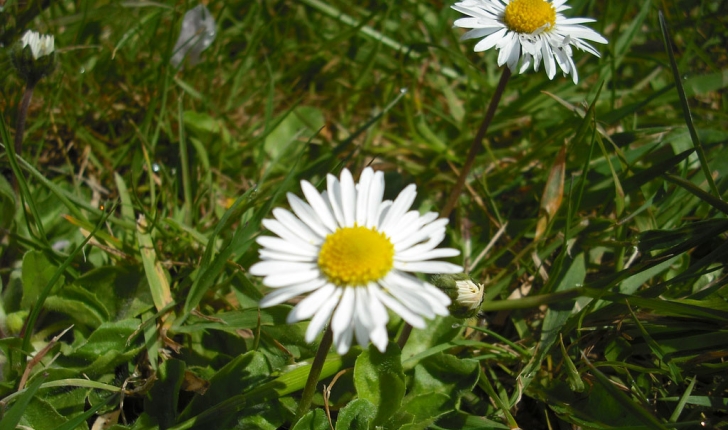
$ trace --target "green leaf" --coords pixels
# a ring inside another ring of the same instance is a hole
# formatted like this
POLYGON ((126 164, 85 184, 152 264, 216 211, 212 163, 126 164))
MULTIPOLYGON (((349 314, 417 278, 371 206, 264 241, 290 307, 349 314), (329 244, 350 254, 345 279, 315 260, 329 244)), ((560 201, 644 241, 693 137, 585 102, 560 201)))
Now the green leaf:
POLYGON ((84 366, 81 370, 89 376, 113 372, 115 367, 120 364, 128 361, 137 354, 142 347, 138 345, 127 345, 127 340, 140 327, 140 321, 135 318, 114 322, 104 323, 91 333, 88 339, 84 341, 69 354, 68 358, 84 366))
POLYGON ((359 398, 367 400, 374 404, 377 410, 373 424, 381 425, 392 416, 400 407, 405 391, 405 380, 401 362, 401 354, 397 345, 390 342, 385 353, 380 353, 374 346, 370 346, 368 350, 361 353, 357 359, 354 369, 354 382, 359 398))
POLYGON ((414 329, 407 343, 401 352, 404 359, 405 370, 409 370, 417 364, 417 360, 413 360, 412 358, 421 354, 432 348, 437 348, 446 343, 456 338, 463 329, 462 320, 449 316, 447 317, 438 317, 431 321, 428 321, 426 328, 422 330, 414 329))
POLYGON ((216 319, 213 321, 194 317, 190 317, 186 324, 175 329, 175 332, 182 333, 190 333, 202 330, 210 329, 234 332, 240 329, 252 329, 258 327, 258 325, 273 326, 286 324, 286 317, 290 311, 291 306, 285 305, 281 305, 265 309, 256 308, 233 311, 212 315, 216 319))
MULTIPOLYGON (((23 257, 22 275, 23 285, 23 295, 21 305, 23 308, 27 309, 35 305, 42 293, 57 271, 57 267, 51 263, 41 251, 30 250, 23 257)), ((64 283, 64 278, 62 275, 50 290, 57 288, 64 283)))
POLYGON ((195 397, 180 415, 180 420, 187 419, 204 411, 230 398, 250 390, 264 383, 270 378, 272 370, 264 355, 256 351, 252 351, 239 356, 220 369, 210 381, 210 386, 204 395, 195 397))
MULTIPOLYGON (((30 402, 20 422, 20 424, 35 430, 56 430, 67 422, 67 419, 58 413, 59 412, 45 400, 35 397, 30 402)), ((81 427, 81 429, 87 428, 85 421, 81 427)))
POLYGON ((406 413, 411 414, 414 418, 414 422, 401 428, 408 428, 412 429, 417 428, 425 429, 435 422, 439 417, 454 410, 453 406, 452 395, 437 392, 433 392, 412 397, 411 399, 407 400, 406 405, 401 409, 406 413))
MULTIPOLYGON (((476 360, 461 359, 452 355, 441 353, 428 357, 415 367, 414 382, 411 393, 414 397, 434 393, 446 394, 449 398, 449 402, 446 407, 451 410, 459 407, 461 397, 466 393, 472 391, 478 381, 479 373, 479 366, 476 360)), ((408 402, 405 410, 409 410, 408 402)), ((431 401, 437 401, 434 397, 431 401)), ((408 396, 407 402, 411 401, 408 396)))
POLYGON ((54 295, 47 298, 45 304, 47 309, 66 314, 70 316, 74 321, 94 328, 110 319, 109 311, 105 307, 95 295, 81 287, 73 285, 69 285, 60 290, 58 295, 54 295))
POLYGON ((14 430, 28 407, 31 400, 40 386, 44 381, 46 377, 37 377, 30 386, 26 388, 20 397, 3 416, 0 422, 0 430, 14 430))
POLYGON ((161 428, 167 428, 172 426, 176 421, 177 416, 179 395, 183 380, 186 368, 186 364, 182 361, 174 359, 169 359, 161 364, 158 369, 157 376, 158 379, 147 394, 144 403, 144 410, 157 420, 161 428))
POLYGON ((9 229, 12 223, 15 214, 16 204, 15 194, 11 186, 5 178, 6 177, 0 175, 0 228, 5 229, 9 229))
POLYGON ((508 426, 504 424, 484 417, 467 414, 462 412, 459 412, 455 414, 450 414, 437 421, 438 425, 434 425, 430 428, 437 429, 447 429, 470 430, 509 430, 508 426))
MULTIPOLYGON (((312 107, 302 106, 298 106, 275 127, 265 139, 264 147, 269 159, 275 159, 286 153, 289 146, 295 140, 302 134, 307 135, 314 135, 325 123, 323 115, 319 109, 312 107)), ((286 163, 280 165, 279 167, 290 167, 293 160, 291 160, 286 163)))
POLYGON ((319 408, 309 412, 303 417, 299 420, 293 428, 293 430, 329 430, 330 428, 328 419, 326 415, 325 411, 319 408))
POLYGON ((122 266, 102 266, 86 272, 74 281, 74 285, 78 285, 90 292, 100 301, 110 314, 112 320, 123 319, 130 317, 135 317, 153 306, 150 290, 147 286, 145 277, 140 267, 122 266))
POLYGON ((377 409, 375 405, 368 400, 359 398, 350 402, 343 408, 339 412, 336 424, 336 430, 368 430, 376 415, 377 409))

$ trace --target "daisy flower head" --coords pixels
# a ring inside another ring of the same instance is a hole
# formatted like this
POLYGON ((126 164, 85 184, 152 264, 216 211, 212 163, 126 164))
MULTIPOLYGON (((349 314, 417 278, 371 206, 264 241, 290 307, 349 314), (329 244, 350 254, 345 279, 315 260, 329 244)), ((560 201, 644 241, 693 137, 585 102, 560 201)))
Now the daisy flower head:
POLYGON ((275 289, 260 302, 261 307, 275 306, 300 295, 307 295, 292 309, 287 318, 288 324, 311 318, 305 337, 310 344, 329 322, 337 352, 342 355, 349 350, 354 336, 361 346, 367 346, 370 341, 383 353, 388 343, 386 325, 389 319, 387 307, 415 328, 425 328, 424 318, 448 315, 450 300, 447 295, 429 283, 421 280, 411 273, 460 273, 463 267, 435 259, 456 256, 460 252, 451 248, 435 248, 444 238, 447 219, 437 219, 438 215, 433 212, 422 215, 416 210, 410 210, 416 195, 415 184, 408 185, 393 201, 383 199, 385 183, 383 173, 366 167, 356 185, 349 170, 344 168, 339 178, 328 174, 326 191, 318 192, 310 182, 300 181, 306 201, 289 192, 287 196, 293 213, 281 208, 273 209, 274 219, 265 219, 262 224, 278 237, 264 236, 258 238, 261 260, 250 268, 250 274, 263 277, 263 284, 275 289))
POLYGON ((555 76, 557 64, 565 76, 571 74, 574 84, 578 83, 578 74, 572 58, 572 47, 588 52, 598 57, 599 53, 588 41, 606 44, 607 40, 597 32, 581 24, 596 21, 588 18, 566 18, 561 12, 571 7, 566 5, 566 0, 464 0, 454 4, 452 8, 468 16, 455 21, 454 26, 469 29, 460 39, 464 40, 478 38, 482 39, 473 47, 476 52, 485 51, 494 47, 499 50, 498 61, 499 66, 506 64, 513 73, 517 71, 519 60, 521 61, 520 74, 525 71, 532 65, 537 72, 542 61, 547 75, 551 80, 555 76))
POLYGON ((54 35, 43 35, 31 30, 27 30, 24 34, 21 39, 16 42, 10 52, 10 60, 20 77, 30 84, 34 85, 42 78, 50 74, 54 70, 56 60, 54 35))
POLYGON ((43 56, 50 55, 54 50, 54 37, 51 35, 43 35, 28 29, 21 39, 21 43, 23 47, 30 47, 31 52, 34 59, 38 59, 43 56))

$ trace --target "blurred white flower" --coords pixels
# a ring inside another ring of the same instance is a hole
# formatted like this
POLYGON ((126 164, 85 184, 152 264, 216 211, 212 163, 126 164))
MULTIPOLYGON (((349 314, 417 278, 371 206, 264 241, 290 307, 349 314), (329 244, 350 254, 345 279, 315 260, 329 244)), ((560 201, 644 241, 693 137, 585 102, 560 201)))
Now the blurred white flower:
POLYGON ((483 38, 473 47, 476 52, 485 51, 494 47, 499 50, 498 61, 499 66, 506 64, 512 72, 516 72, 519 61, 522 57, 520 72, 526 71, 531 65, 537 72, 542 61, 547 75, 551 80, 555 76, 557 63, 565 76, 571 74, 575 85, 578 81, 578 74, 572 58, 572 46, 600 57, 599 52, 585 40, 606 44, 607 40, 595 31, 580 24, 596 21, 588 18, 566 18, 560 12, 570 8, 564 0, 465 0, 454 4, 452 8, 468 16, 455 21, 455 27, 471 29, 461 37, 461 40, 483 38))
POLYGON ((409 210, 417 194, 414 183, 405 188, 394 201, 383 201, 384 173, 365 168, 356 186, 349 170, 344 169, 339 179, 332 175, 327 175, 327 190, 320 193, 307 181, 300 182, 307 202, 289 193, 288 200, 294 213, 278 208, 273 210, 274 219, 263 220, 264 226, 279 237, 258 237, 261 261, 249 268, 252 275, 263 276, 263 284, 276 289, 261 301, 261 308, 276 305, 303 294, 311 293, 296 305, 288 316, 289 324, 311 318, 306 334, 306 342, 312 342, 330 320, 337 352, 342 355, 349 350, 354 334, 360 346, 366 346, 370 340, 383 353, 388 343, 386 327, 389 318, 386 308, 390 309, 415 328, 425 328, 425 319, 447 314, 450 300, 444 292, 406 272, 439 273, 459 273, 462 267, 433 259, 456 256, 460 252, 450 248, 435 248, 444 238, 448 219, 437 219, 437 214, 432 212, 421 216, 417 210, 409 210))
POLYGON ((174 67, 178 67, 187 55, 189 55, 190 64, 194 65, 200 61, 200 54, 212 44, 216 36, 216 26, 215 21, 207 8, 203 5, 199 5, 185 13, 179 35, 173 51, 173 55, 170 61, 174 67))
POLYGON ((54 37, 51 35, 42 35, 29 29, 21 38, 21 43, 23 48, 30 47, 34 59, 39 59, 40 57, 52 54, 54 50, 54 37))
POLYGON ((13 66, 20 77, 32 86, 36 85, 40 79, 52 73, 55 68, 56 62, 56 56, 54 38, 52 35, 43 35, 31 30, 27 30, 21 38, 21 39, 15 42, 11 48, 9 57, 13 66))

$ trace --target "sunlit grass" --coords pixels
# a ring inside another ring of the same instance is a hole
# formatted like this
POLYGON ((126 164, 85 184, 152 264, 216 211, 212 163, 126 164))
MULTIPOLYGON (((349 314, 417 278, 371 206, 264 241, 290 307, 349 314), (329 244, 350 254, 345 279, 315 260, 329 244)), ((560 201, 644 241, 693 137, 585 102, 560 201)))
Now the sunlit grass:
MULTIPOLYGON (((284 324, 289 305, 257 311, 265 287, 245 271, 258 260, 256 238, 272 207, 286 205, 285 192, 300 194, 299 179, 324 187, 326 174, 347 167, 357 176, 368 165, 385 172, 388 199, 409 183, 417 183, 416 208, 439 213, 453 187, 501 73, 494 52, 473 53, 471 43, 460 43, 450 3, 402 1, 356 3, 307 1, 208 3, 217 24, 217 38, 198 63, 175 71, 169 63, 183 13, 197 4, 56 2, 44 9, 22 10, 11 1, 0 14, 0 41, 8 48, 28 27, 56 36, 58 70, 38 83, 30 106, 22 154, 14 166, 4 148, 0 156, 0 267, 4 418, 0 427, 71 428, 91 428, 94 417, 121 409, 113 386, 124 392, 123 417, 110 418, 117 428, 290 428, 316 345, 303 342, 306 323, 284 324), (22 393, 18 391, 27 360, 73 323, 75 327, 39 358, 22 393), (35 308, 41 310, 31 331, 23 326, 35 308), (23 200, 12 188, 17 170, 23 200), (44 288, 52 288, 41 309, 38 300, 44 288)), ((322 383, 304 424, 328 429, 327 409, 336 428, 377 425, 393 428, 723 428, 728 420, 726 268, 727 110, 728 58, 726 51, 728 5, 721 1, 605 2, 571 0, 572 15, 597 18, 592 27, 609 39, 600 58, 576 51, 579 85, 559 74, 551 82, 541 70, 512 76, 450 222, 446 245, 462 251, 454 260, 486 287, 481 317, 465 321, 441 317, 413 334, 401 352, 393 344, 385 355, 356 348, 342 358, 330 354, 321 377, 331 397, 321 397, 322 383), (676 60, 670 63, 658 18, 658 7, 664 12, 676 60), (676 66, 696 133, 692 137, 673 75, 676 66), (696 136, 704 149, 704 160, 695 153, 696 136), (705 178, 706 167, 712 173, 715 188, 705 178)), ((18 106, 25 87, 10 67, 5 51, 0 58, 1 144, 11 146, 18 106)), ((394 315, 388 329, 393 341, 403 325, 394 315)))

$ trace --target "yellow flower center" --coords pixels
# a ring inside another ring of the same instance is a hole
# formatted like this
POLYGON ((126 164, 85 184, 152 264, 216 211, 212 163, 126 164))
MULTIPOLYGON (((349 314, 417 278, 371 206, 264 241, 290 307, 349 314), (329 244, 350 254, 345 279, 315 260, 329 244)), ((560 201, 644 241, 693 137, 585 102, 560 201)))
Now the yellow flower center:
POLYGON ((394 246, 385 234, 373 229, 354 225, 354 227, 341 228, 327 236, 319 252, 318 261, 319 268, 333 284, 340 286, 362 286, 371 281, 375 281, 384 277, 393 268, 394 246))
POLYGON ((506 7, 504 20, 508 28, 513 31, 521 33, 532 33, 547 24, 550 30, 554 27, 556 20, 556 12, 552 4, 544 0, 512 0, 506 7))

